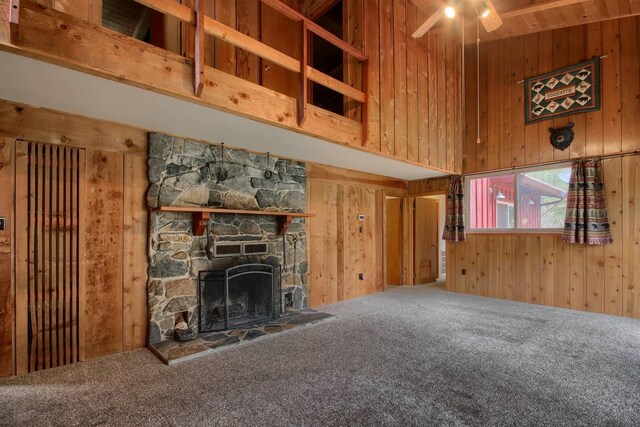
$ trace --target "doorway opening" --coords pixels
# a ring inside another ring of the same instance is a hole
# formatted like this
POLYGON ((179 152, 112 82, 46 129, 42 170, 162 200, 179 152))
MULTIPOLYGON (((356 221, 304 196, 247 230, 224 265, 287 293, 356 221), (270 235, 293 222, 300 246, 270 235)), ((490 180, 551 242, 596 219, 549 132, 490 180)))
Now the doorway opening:
POLYGON ((415 200, 414 221, 414 274, 415 278, 414 285, 435 283, 444 285, 446 273, 446 242, 442 239, 442 235, 445 219, 446 196, 442 195, 417 196, 415 200))
POLYGON ((403 252, 404 247, 403 232, 403 199, 398 197, 386 197, 385 204, 385 248, 386 254, 385 258, 386 262, 386 285, 399 286, 404 284, 404 275, 403 252))

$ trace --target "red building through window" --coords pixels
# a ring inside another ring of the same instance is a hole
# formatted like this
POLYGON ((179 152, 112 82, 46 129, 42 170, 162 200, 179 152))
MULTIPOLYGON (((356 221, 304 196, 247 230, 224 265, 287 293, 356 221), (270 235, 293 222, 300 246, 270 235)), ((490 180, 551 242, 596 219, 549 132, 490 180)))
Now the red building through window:
MULTIPOLYGON (((515 180, 517 175, 519 188, 518 194, 519 200, 517 206, 519 220, 516 228, 525 229, 552 228, 562 228, 561 214, 566 202, 566 190, 536 177, 534 173, 529 174, 521 173, 517 174, 511 173, 504 175, 470 179, 470 229, 504 229, 515 228, 516 185, 515 180), (543 221, 544 214, 550 217, 547 221, 543 221)), ((563 182, 565 173, 564 168, 557 176, 563 176, 563 182)))

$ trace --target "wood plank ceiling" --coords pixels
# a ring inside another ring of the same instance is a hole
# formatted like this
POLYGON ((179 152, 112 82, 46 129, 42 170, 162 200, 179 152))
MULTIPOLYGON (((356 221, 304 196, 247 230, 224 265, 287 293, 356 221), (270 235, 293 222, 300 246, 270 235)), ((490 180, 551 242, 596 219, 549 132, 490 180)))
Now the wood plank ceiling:
MULTIPOLYGON (((480 34, 481 41, 486 41, 506 38, 612 19, 636 15, 640 14, 640 0, 492 0, 503 21, 503 25, 495 31, 487 33, 481 25, 480 34)), ((475 23, 476 17, 472 4, 478 0, 468 0, 464 13, 467 22, 466 43, 475 43, 476 39, 475 23)), ((441 7, 442 1, 418 0, 411 0, 428 16, 441 7)), ((432 31, 441 31, 444 26, 440 25, 435 27, 432 31)))
POLYGON ((497 30, 491 33, 481 32, 481 40, 488 40, 504 38, 594 22, 640 14, 640 1, 634 0, 545 0, 541 1, 513 0, 494 0, 494 4, 503 19, 503 25, 497 30))

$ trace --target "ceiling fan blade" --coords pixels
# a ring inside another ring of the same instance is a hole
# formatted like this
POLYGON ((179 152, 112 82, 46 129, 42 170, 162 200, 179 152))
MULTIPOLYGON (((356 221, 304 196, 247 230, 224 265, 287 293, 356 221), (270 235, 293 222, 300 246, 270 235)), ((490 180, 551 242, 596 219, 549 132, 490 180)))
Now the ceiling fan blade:
POLYGON ((431 15, 412 35, 413 38, 420 38, 428 31, 441 19, 444 14, 444 6, 443 6, 431 15))
POLYGON ((479 17, 486 31, 489 32, 495 31, 497 29, 502 25, 502 20, 496 10, 491 0, 487 1, 490 12, 486 17, 479 17))

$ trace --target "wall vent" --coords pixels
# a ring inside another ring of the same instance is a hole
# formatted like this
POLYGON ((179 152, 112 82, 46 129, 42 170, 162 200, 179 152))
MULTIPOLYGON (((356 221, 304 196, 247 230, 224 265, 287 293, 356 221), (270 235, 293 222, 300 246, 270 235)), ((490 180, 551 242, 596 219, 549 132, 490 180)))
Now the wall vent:
POLYGON ((216 242, 214 245, 214 257, 223 257, 242 256, 242 244, 234 242, 232 243, 224 242, 226 243, 220 243, 216 242))
POLYGON ((214 245, 214 257, 228 257, 248 255, 261 255, 268 254, 268 242, 216 242, 214 245))
POLYGON ((245 242, 243 245, 243 255, 257 255, 268 254, 268 244, 265 242, 245 242))

